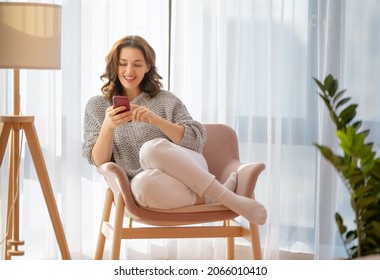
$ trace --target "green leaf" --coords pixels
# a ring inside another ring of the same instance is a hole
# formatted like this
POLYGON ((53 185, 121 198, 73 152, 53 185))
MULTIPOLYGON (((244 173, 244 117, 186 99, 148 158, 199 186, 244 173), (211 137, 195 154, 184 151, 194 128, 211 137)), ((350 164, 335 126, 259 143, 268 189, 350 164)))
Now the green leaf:
POLYGON ((337 213, 335 214, 335 218, 338 228, 338 229, 341 235, 342 235, 347 231, 347 227, 344 225, 343 220, 339 213, 337 213))
POLYGON ((380 170, 378 169, 373 168, 369 173, 375 177, 379 180, 380 180, 380 170))
POLYGON ((373 189, 373 185, 368 184, 366 185, 363 184, 362 186, 356 189, 355 194, 355 198, 359 198, 364 196, 368 193, 373 189))
POLYGON ((316 146, 320 151, 325 158, 329 159, 333 153, 332 153, 331 149, 326 146, 316 144, 316 146))
POLYGON ((358 252, 358 247, 356 246, 354 246, 350 248, 349 253, 350 258, 353 258, 357 256, 358 252))
POLYGON ((340 107, 345 104, 352 99, 348 97, 349 98, 345 98, 338 102, 338 103, 335 107, 336 110, 340 107))
POLYGON ((362 134, 366 137, 369 135, 370 131, 369 129, 363 131, 359 134, 362 134))
POLYGON ((341 90, 341 91, 337 93, 335 97, 333 99, 333 104, 335 104, 339 99, 340 98, 341 98, 346 91, 347 90, 341 90))
POLYGON ((324 81, 324 86, 325 90, 330 91, 329 89, 331 88, 331 85, 334 81, 334 79, 332 75, 330 74, 327 76, 326 77, 324 81))
POLYGON ((339 116, 344 123, 347 124, 356 116, 356 109, 358 105, 356 104, 352 104, 342 111, 339 116))
POLYGON ((342 158, 332 153, 332 152, 328 147, 316 144, 317 147, 320 151, 325 159, 326 159, 339 171, 343 172, 344 168, 345 170, 345 165, 342 164, 343 160, 342 158))
POLYGON ((362 216, 362 217, 364 220, 368 220, 370 219, 378 214, 378 211, 374 210, 370 210, 366 211, 363 211, 362 216))
POLYGON ((374 163, 375 152, 372 152, 371 146, 367 145, 363 145, 358 149, 357 154, 361 159, 361 164, 362 166, 368 164, 369 164, 373 165, 374 163))
POLYGON ((364 229, 365 230, 367 234, 366 239, 366 244, 369 240, 372 244, 373 245, 378 244, 379 241, 376 242, 375 240, 380 240, 380 227, 379 222, 375 221, 370 222, 372 223, 368 223, 364 229))
POLYGON ((324 92, 326 90, 324 85, 317 79, 314 77, 313 78, 314 80, 320 89, 324 92))
POLYGON ((374 235, 375 235, 380 238, 380 222, 376 221, 374 221, 371 223, 373 227, 375 232, 374 231, 374 235))
POLYGON ((319 93, 318 95, 321 97, 324 102, 327 108, 328 107, 329 109, 330 103, 329 99, 325 96, 319 93))
POLYGON ((340 146, 347 155, 352 156, 352 143, 353 145, 352 139, 348 133, 341 130, 337 130, 336 133, 336 134, 340 141, 341 141, 340 146))
POLYGON ((354 175, 349 178, 349 181, 351 185, 356 185, 360 182, 362 182, 363 183, 365 178, 363 174, 359 173, 361 174, 354 175))
POLYGON ((362 165, 363 173, 367 175, 365 176, 368 176, 368 174, 372 169, 374 164, 372 159, 370 158, 369 157, 367 161, 367 159, 363 161, 362 165))
POLYGON ((362 121, 356 121, 356 122, 351 125, 356 129, 354 130, 357 130, 361 127, 362 123, 362 121))
POLYGON ((334 80, 333 76, 330 74, 326 76, 324 82, 323 81, 324 85, 325 85, 329 86, 332 80, 334 80))
POLYGON ((330 97, 334 97, 334 95, 335 95, 338 88, 338 81, 335 79, 333 79, 330 84, 328 88, 329 95, 330 97))
MULTIPOLYGON (((377 243, 376 238, 372 238, 372 236, 371 235, 367 235, 363 243, 363 245, 365 244, 365 245, 369 248, 367 249, 372 251, 372 247, 375 247, 376 246, 378 242, 377 243)), ((368 251, 365 255, 368 253, 369 253, 368 251)), ((362 246, 364 247, 366 246, 364 246, 362 246)))
POLYGON ((376 202, 377 200, 377 198, 375 197, 367 197, 363 199, 362 199, 358 201, 357 200, 356 207, 358 209, 363 209, 376 202))
POLYGON ((346 235, 346 238, 344 243, 347 245, 349 244, 357 238, 357 235, 356 231, 348 231, 346 235))
POLYGON ((367 130, 363 131, 358 133, 353 126, 349 126, 349 132, 351 139, 352 137, 353 146, 354 150, 358 151, 363 148, 364 149, 365 149, 367 153, 371 152, 371 151, 373 147, 373 143, 365 143, 365 140, 369 133, 369 131, 367 130))

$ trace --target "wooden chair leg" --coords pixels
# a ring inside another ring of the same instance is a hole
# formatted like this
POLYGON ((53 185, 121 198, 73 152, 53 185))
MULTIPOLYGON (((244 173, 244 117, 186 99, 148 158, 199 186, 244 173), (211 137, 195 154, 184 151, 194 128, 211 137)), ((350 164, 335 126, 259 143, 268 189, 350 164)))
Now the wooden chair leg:
POLYGON ((122 229, 124 213, 124 206, 125 208, 124 200, 121 193, 118 193, 116 199, 116 205, 115 220, 114 224, 112 240, 111 257, 112 260, 118 260, 120 257, 120 250, 122 233, 122 229))
POLYGON ((258 225, 250 223, 251 240, 251 244, 253 259, 257 260, 261 260, 262 259, 262 255, 260 242, 259 229, 258 225))
POLYGON ((227 237, 227 260, 234 260, 235 258, 235 238, 233 237, 227 237))
POLYGON ((113 199, 113 195, 112 190, 108 188, 106 192, 105 201, 101 220, 99 232, 98 239, 95 256, 95 260, 101 260, 103 257, 106 238, 102 231, 104 222, 109 222, 112 205, 113 199))

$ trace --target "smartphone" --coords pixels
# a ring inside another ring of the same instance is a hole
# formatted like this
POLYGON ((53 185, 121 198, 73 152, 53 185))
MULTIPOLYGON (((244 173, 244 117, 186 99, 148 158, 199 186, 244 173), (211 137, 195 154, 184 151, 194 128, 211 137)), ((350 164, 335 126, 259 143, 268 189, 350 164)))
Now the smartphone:
POLYGON ((126 108, 127 109, 120 112, 119 113, 125 112, 126 111, 130 111, 130 102, 128 97, 126 96, 113 96, 113 108, 116 108, 121 106, 125 106, 126 108))

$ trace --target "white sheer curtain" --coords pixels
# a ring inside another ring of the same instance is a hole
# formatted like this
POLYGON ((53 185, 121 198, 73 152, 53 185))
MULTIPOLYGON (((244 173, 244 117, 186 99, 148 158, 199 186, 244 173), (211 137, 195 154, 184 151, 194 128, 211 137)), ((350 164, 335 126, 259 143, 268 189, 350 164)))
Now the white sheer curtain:
MULTIPOLYGON (((35 122, 51 181, 53 186, 72 258, 92 258, 94 254, 105 189, 104 183, 93 168, 82 157, 82 123, 85 103, 92 96, 100 93, 102 83, 99 78, 105 68, 105 58, 114 41, 128 34, 138 34, 144 36, 152 45, 158 54, 157 65, 161 74, 165 77, 164 81, 167 85, 168 59, 168 0, 141 0, 137 1, 113 0, 63 0, 59 1, 36 1, 38 2, 62 4, 62 67, 61 71, 21 70, 21 105, 23 115, 35 115, 35 122)), ((25 242, 25 256, 18 259, 60 259, 60 254, 32 162, 28 151, 23 151, 21 167, 21 237, 25 242)), ((11 70, 0 70, 0 114, 11 114, 13 85, 11 70)), ((8 157, 6 156, 1 167, 0 212, 1 216, 0 231, 1 240, 5 235, 5 221, 7 197, 8 157)), ((1 244, 1 258, 5 252, 1 244)))
POLYGON ((374 27, 379 24, 380 8, 378 1, 280 0, 263 1, 257 0, 217 0, 211 1, 191 0, 185 1, 173 1, 173 47, 171 89, 184 100, 195 117, 205 122, 220 122, 229 124, 237 130, 241 147, 241 160, 246 161, 264 161, 268 167, 257 184, 257 198, 267 206, 269 214, 268 222, 261 229, 264 258, 277 259, 282 257, 281 251, 299 252, 313 254, 315 259, 329 259, 346 255, 336 229, 334 213, 339 210, 349 225, 353 218, 346 192, 332 167, 321 159, 312 143, 318 142, 336 147, 335 131, 316 93, 317 89, 311 77, 322 79, 330 72, 336 76, 355 102, 359 102, 359 115, 372 130, 371 136, 375 143, 379 132, 379 112, 375 109, 380 101, 377 92, 379 80, 375 76, 380 70, 380 55, 377 51, 380 43, 379 30, 374 27))
MULTIPOLYGON (((89 97, 100 93, 101 82, 99 78, 105 68, 104 58, 114 41, 127 34, 141 34, 152 44, 157 53, 159 73, 164 77, 164 84, 184 101, 194 118, 205 123, 214 122, 226 123, 235 128, 239 137, 242 161, 263 161, 268 167, 258 181, 256 197, 268 207, 269 218, 265 226, 260 228, 265 259, 279 259, 282 251, 311 253, 318 259, 329 259, 345 255, 333 218, 335 211, 339 211, 348 223, 353 220, 346 193, 331 167, 321 158, 313 145, 314 141, 336 146, 334 129, 316 93, 317 89, 312 80, 312 76, 322 79, 327 73, 333 73, 355 102, 359 103, 358 114, 372 130, 370 137, 377 145, 380 138, 379 81, 376 76, 380 69, 380 36, 378 27, 380 22, 380 3, 375 0, 358 1, 354 0, 270 0, 173 0, 170 78, 169 86, 168 55, 169 0, 60 0, 46 2, 62 4, 63 22, 62 69, 58 71, 21 70, 21 102, 23 115, 36 115, 35 122, 72 256, 77 259, 93 258, 105 188, 104 183, 93 168, 81 156, 83 109, 89 97)), ((59 259, 60 255, 29 153, 23 150, 21 169, 21 237, 26 241, 24 259, 59 259)), ((124 242, 122 257, 134 259, 201 259, 224 258, 224 241, 157 240, 150 242, 142 241, 124 242)), ((0 70, 0 114, 11 114, 12 102, 12 70, 0 70)), ((6 156, 0 170, 0 238, 5 235, 8 160, 6 156)), ((245 242, 240 242, 238 256, 248 257, 245 242)), ((2 243, 0 257, 4 255, 2 243)))

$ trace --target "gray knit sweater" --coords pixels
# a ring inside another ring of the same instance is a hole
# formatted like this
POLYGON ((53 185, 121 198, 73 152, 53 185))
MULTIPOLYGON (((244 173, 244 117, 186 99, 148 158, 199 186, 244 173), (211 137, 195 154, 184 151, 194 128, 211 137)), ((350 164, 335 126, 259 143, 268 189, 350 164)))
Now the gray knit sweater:
MULTIPOLYGON (((185 127, 185 134, 180 145, 201 153, 206 139, 206 132, 204 126, 200 123, 192 119, 185 106, 180 99, 170 92, 166 91, 160 91, 154 98, 150 98, 146 93, 142 93, 130 103, 142 106, 147 106, 152 112, 165 119, 185 127)), ((140 122, 130 122, 118 127, 114 131, 113 156, 112 160, 123 168, 130 180, 137 174, 142 171, 139 159, 139 151, 141 147, 146 141, 158 138, 168 138, 159 128, 151 124, 140 122)), ((111 106, 111 103, 105 96, 99 95, 91 98, 86 105, 84 121, 84 133, 83 156, 88 159, 90 164, 94 164, 91 157, 92 149, 96 142, 105 116, 105 112, 107 107, 111 106)))

